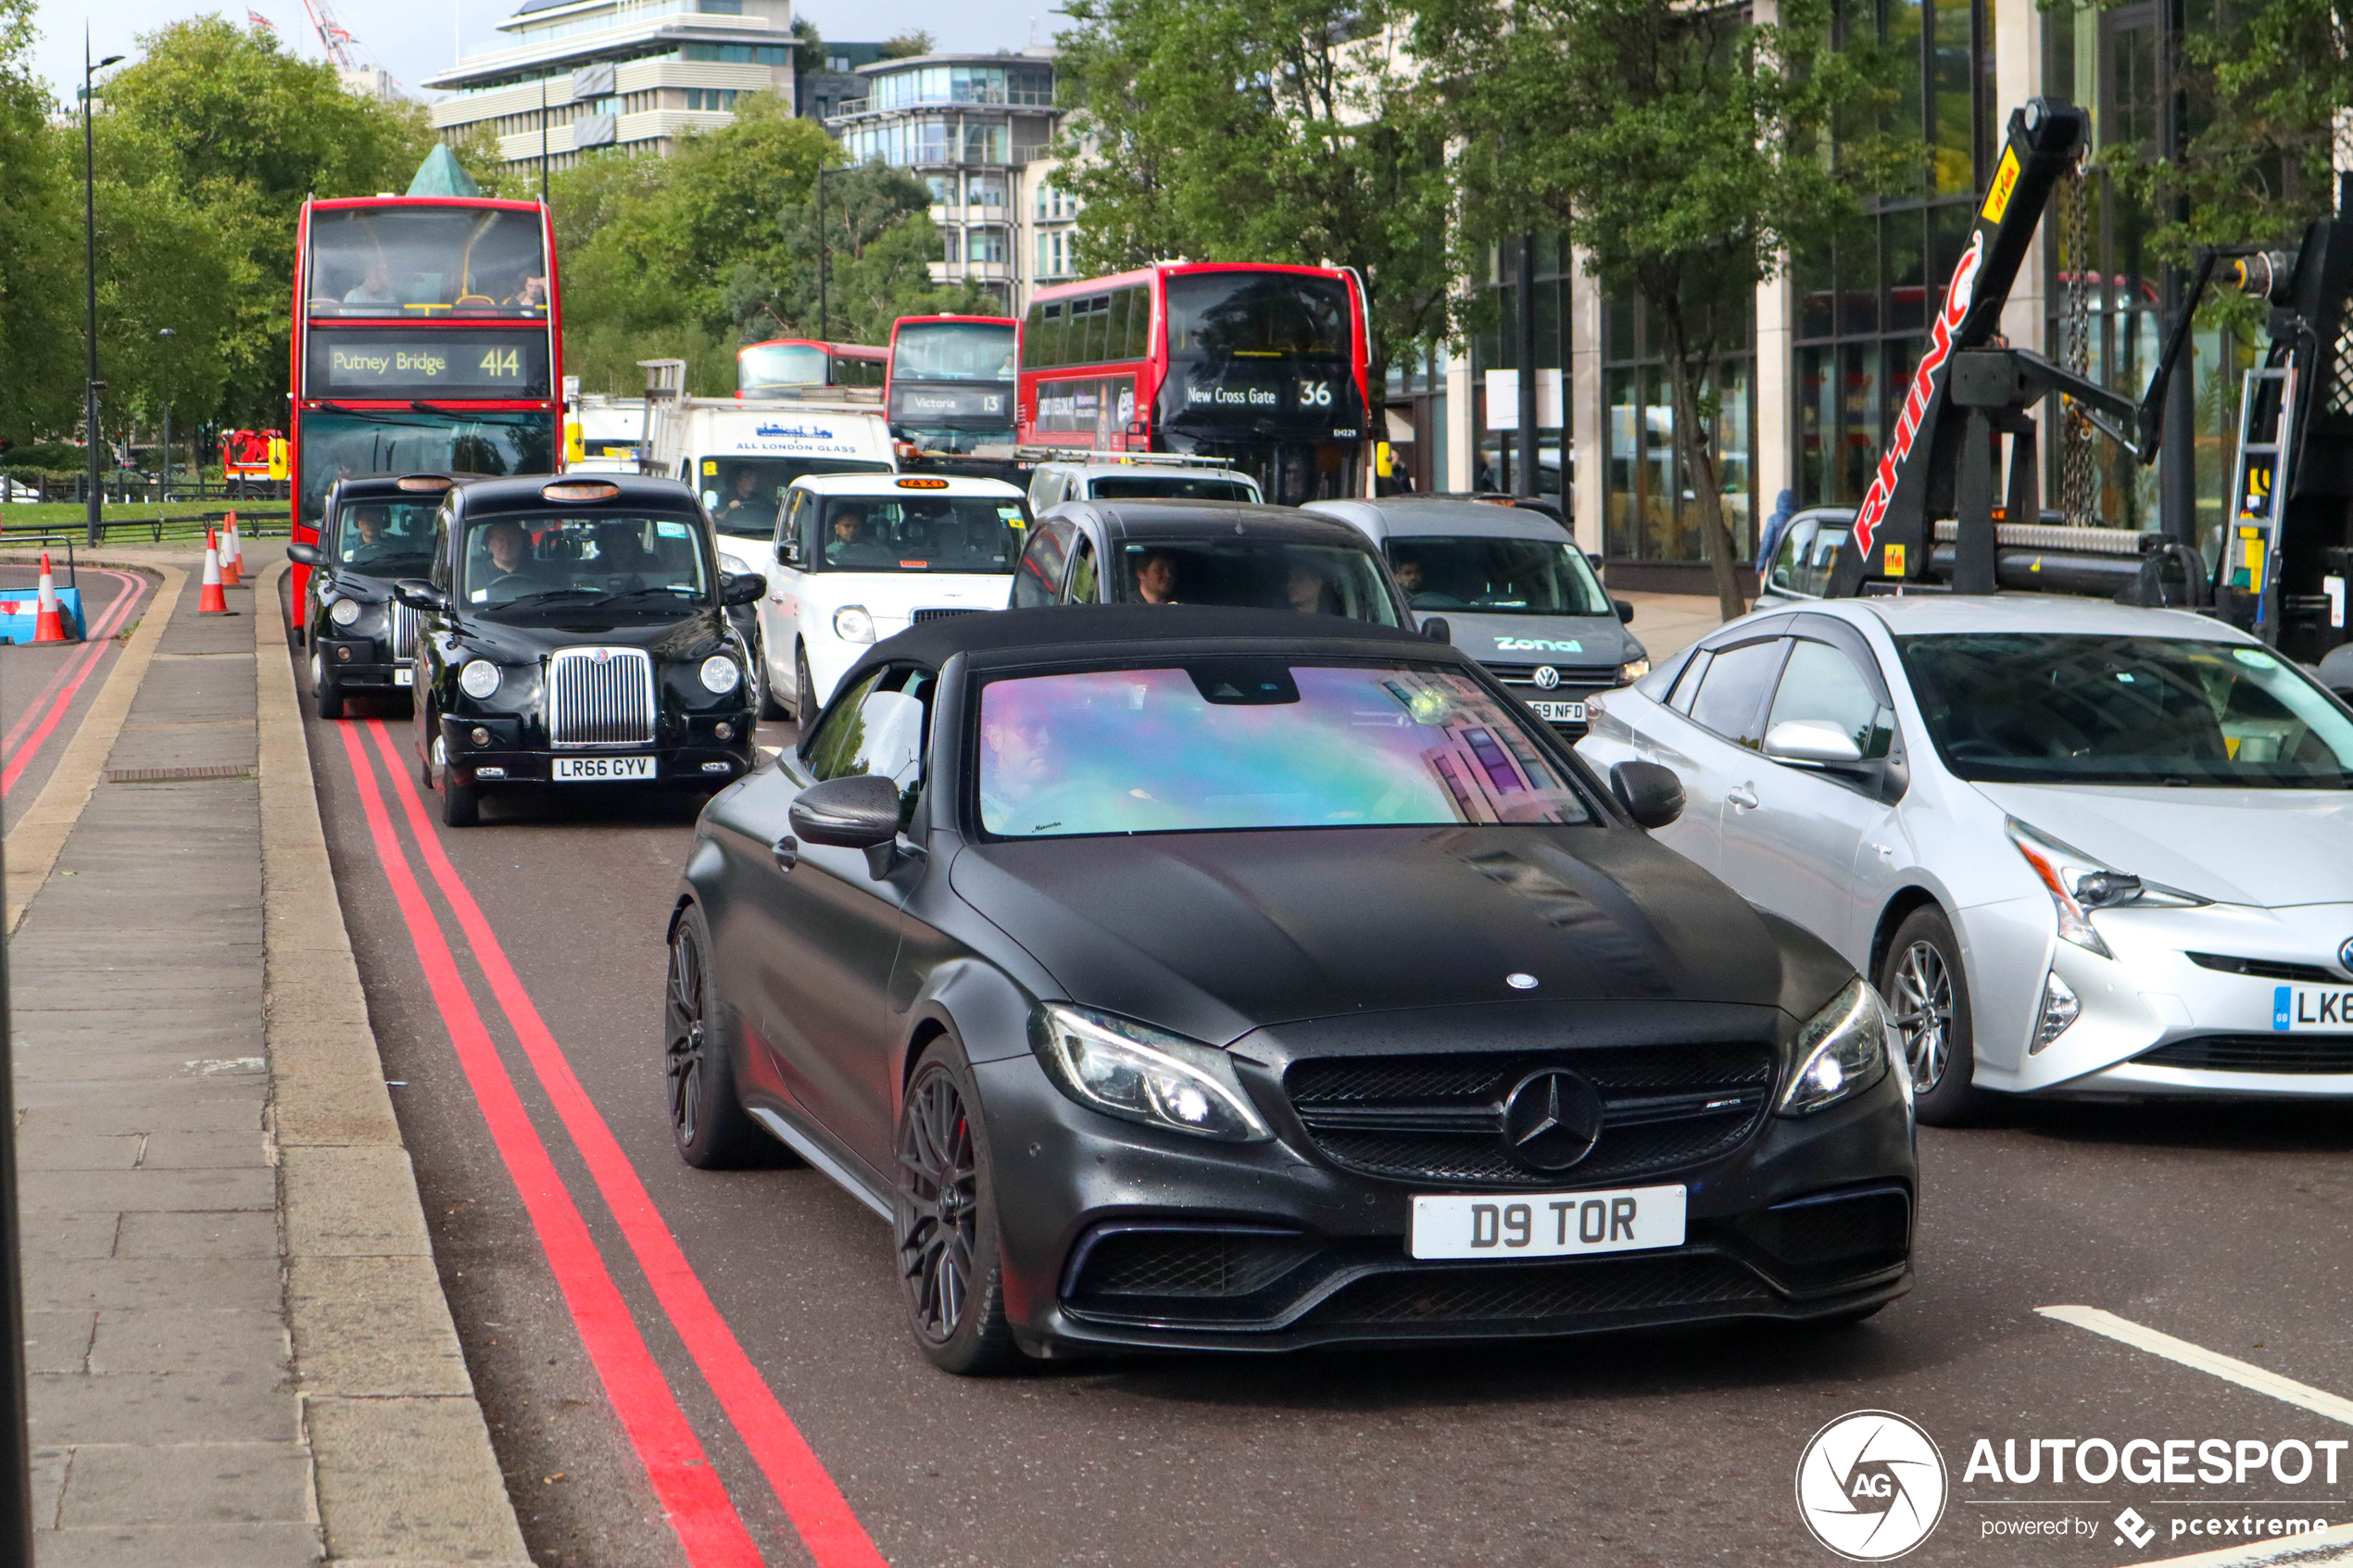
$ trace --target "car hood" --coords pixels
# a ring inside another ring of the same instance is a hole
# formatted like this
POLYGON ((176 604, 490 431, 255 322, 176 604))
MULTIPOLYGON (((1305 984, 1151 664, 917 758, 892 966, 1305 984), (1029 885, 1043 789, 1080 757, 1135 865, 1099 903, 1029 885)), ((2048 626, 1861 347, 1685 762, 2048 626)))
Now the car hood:
POLYGON ((1616 999, 1700 1000, 1818 1009, 1852 973, 1826 947, 1755 909, 1705 871, 1630 829, 1465 826, 1214 833, 993 843, 964 848, 950 869, 956 893, 1029 951, 1074 1000, 1222 1044, 1264 1024, 1467 1002, 1616 999), (1523 991, 1506 980, 1516 972, 1538 982, 1523 991))
POLYGON ((1973 786, 2013 817, 2119 870, 2221 902, 2272 908, 2353 900, 2353 791, 2004 784, 1980 783, 1973 786))
POLYGON ((1551 664, 1572 667, 1618 665, 1642 656, 1641 645, 1615 617, 1562 617, 1480 614, 1476 611, 1437 608, 1415 610, 1418 621, 1439 617, 1448 622, 1451 645, 1480 663, 1511 665, 1551 664))
POLYGON ((729 646, 726 619, 719 610, 707 608, 658 621, 603 625, 585 616, 575 624, 516 624, 468 618, 461 634, 468 648, 508 662, 527 662, 560 649, 583 646, 643 647, 659 662, 707 657, 729 646))

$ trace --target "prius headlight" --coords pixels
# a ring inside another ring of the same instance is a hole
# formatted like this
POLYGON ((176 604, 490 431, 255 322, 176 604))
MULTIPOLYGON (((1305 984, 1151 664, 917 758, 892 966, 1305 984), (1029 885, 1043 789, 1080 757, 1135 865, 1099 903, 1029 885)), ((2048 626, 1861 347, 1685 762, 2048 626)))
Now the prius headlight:
POLYGON ((1030 1024, 1032 1048, 1062 1092, 1081 1104, 1116 1117, 1227 1141, 1260 1142, 1273 1135, 1241 1085, 1225 1051, 1117 1016, 1049 1002, 1035 1009, 1030 1024))
POLYGON ((466 663, 461 670, 459 678, 459 688, 467 695, 478 699, 484 699, 496 693, 501 684, 502 672, 498 665, 489 660, 475 659, 466 663))
POLYGON ((1799 1066, 1780 1099, 1777 1112, 1786 1116, 1807 1115, 1868 1090, 1884 1074, 1889 1061, 1887 1019, 1877 992, 1857 976, 1801 1028, 1794 1048, 1799 1066))
POLYGON ((2088 918, 2091 910, 2130 905, 2139 907, 2195 907, 2207 901, 2195 896, 2120 872, 2013 818, 2006 820, 2007 834, 2054 901, 2058 936, 2101 957, 2114 957, 2088 918))

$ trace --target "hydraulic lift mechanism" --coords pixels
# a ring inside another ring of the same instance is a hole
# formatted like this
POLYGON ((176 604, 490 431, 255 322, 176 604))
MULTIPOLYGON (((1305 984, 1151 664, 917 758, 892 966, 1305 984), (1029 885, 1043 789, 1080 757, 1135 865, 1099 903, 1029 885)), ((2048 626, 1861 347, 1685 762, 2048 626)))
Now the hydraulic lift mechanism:
POLYGON ((2052 194, 2083 151, 2087 117, 2070 105, 2035 97, 2010 115, 2006 144, 1893 432, 1831 577, 1832 596, 1923 591, 1982 594, 2004 587, 2108 592, 2124 602, 2194 607, 2251 630, 2296 659, 2313 664, 2347 642, 2345 583, 2353 560, 2353 200, 2309 225, 2297 253, 2206 251, 2145 395, 2138 402, 1997 337, 1999 318, 2052 194), (2219 268, 2225 284, 2269 301, 2271 345, 2262 366, 2246 373, 2225 537, 2213 568, 2191 543, 2143 533, 2126 555, 2100 530, 2044 528, 2033 406, 2057 393, 2142 465, 2158 457, 2171 378, 2190 342, 2194 311, 2219 268), (2007 457, 2006 494, 1994 493, 2007 457))

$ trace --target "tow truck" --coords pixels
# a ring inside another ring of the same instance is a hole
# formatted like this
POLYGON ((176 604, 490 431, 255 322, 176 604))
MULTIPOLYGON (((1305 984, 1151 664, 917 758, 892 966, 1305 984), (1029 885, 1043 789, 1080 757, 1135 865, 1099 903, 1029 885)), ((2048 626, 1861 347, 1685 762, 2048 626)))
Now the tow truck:
POLYGON ((2244 629, 2318 672, 2340 695, 2353 694, 2353 652, 2346 629, 2346 581, 2353 562, 2353 175, 2341 176, 2337 213, 2312 220, 2296 252, 2223 246, 2200 252, 2191 287, 2143 396, 2138 401, 1998 336, 1999 318, 2046 207, 2087 144, 2088 119, 2080 107, 2038 96, 2010 114, 2004 150, 1946 290, 1897 420, 1829 579, 1829 597, 1928 592, 1988 595, 1999 589, 2102 593, 2124 603, 2196 608, 2244 629), (2057 395, 2144 466, 2164 450, 2164 406, 2204 291, 2218 283, 2267 302, 2269 345, 2261 365, 2246 372, 2226 537, 2211 565, 2192 539, 2052 523, 2041 506, 2035 405, 2057 395))

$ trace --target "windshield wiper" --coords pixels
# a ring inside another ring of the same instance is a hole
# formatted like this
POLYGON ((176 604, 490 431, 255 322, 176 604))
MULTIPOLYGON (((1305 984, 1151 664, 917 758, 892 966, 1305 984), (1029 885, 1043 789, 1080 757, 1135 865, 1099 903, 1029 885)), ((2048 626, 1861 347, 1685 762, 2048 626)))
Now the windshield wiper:
POLYGON ((540 591, 485 605, 486 609, 507 608, 527 605, 548 599, 581 596, 598 597, 596 591, 578 588, 560 588, 540 591))

